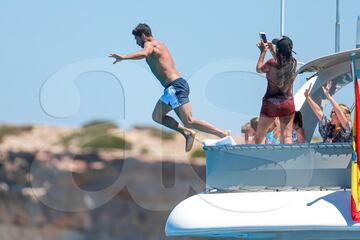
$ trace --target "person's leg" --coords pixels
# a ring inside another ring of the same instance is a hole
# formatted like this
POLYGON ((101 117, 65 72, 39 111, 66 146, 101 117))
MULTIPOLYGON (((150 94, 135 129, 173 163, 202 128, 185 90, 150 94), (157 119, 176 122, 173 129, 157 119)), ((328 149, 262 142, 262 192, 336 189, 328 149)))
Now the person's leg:
POLYGON ((265 144, 265 139, 266 133, 270 126, 274 123, 275 119, 274 117, 268 117, 264 115, 260 115, 258 124, 257 129, 255 136, 255 143, 258 144, 265 144))
POLYGON ((170 106, 164 103, 160 100, 159 100, 156 105, 153 111, 152 115, 152 119, 156 122, 167 127, 180 133, 183 135, 189 132, 189 130, 180 125, 175 119, 167 115, 172 109, 170 106))
POLYGON ((281 135, 284 144, 291 144, 293 143, 292 138, 293 124, 294 114, 292 114, 292 115, 279 118, 280 121, 281 135))
POLYGON ((192 115, 191 103, 189 102, 182 105, 175 109, 175 111, 178 116, 186 128, 196 129, 197 130, 215 135, 221 138, 230 135, 230 132, 219 129, 207 122, 199 119, 193 118, 192 115))
POLYGON ((172 108, 164 103, 160 100, 159 100, 156 105, 153 112, 152 117, 154 121, 180 133, 185 137, 186 143, 186 151, 190 151, 192 147, 195 137, 195 132, 188 128, 184 127, 173 118, 167 115, 166 114, 172 110, 172 108))

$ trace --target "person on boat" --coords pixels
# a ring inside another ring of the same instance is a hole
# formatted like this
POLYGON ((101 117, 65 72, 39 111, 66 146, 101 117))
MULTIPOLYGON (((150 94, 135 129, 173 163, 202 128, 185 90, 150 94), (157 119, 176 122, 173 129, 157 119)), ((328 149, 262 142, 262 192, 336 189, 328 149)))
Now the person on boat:
POLYGON ((241 132, 244 133, 244 138, 245 144, 254 144, 253 139, 253 138, 255 134, 255 130, 251 127, 250 122, 248 122, 242 127, 241 132))
POLYGON ((255 117, 251 119, 250 122, 246 123, 243 128, 242 131, 245 135, 245 144, 255 144, 255 135, 257 128, 258 121, 258 117, 255 117))
POLYGON ((296 111, 294 117, 293 128, 292 137, 293 143, 305 143, 305 133, 303 127, 302 115, 300 111, 296 111))
POLYGON ((292 90, 296 74, 295 74, 297 62, 295 58, 292 56, 293 42, 288 36, 282 36, 281 38, 275 39, 271 42, 265 43, 261 40, 257 45, 260 50, 260 54, 256 68, 257 73, 266 73, 267 83, 267 89, 264 97, 263 98, 258 127, 256 134, 256 144, 265 144, 265 135, 267 130, 273 123, 278 116, 280 123, 280 137, 282 142, 288 144, 292 143, 292 138, 293 120, 295 108, 292 90), (264 63, 264 58, 269 48, 274 57, 264 63), (274 45, 277 47, 275 52, 274 45))
POLYGON ((324 94, 331 104, 332 108, 330 115, 330 120, 326 117, 321 109, 310 96, 309 94, 311 87, 311 83, 309 88, 305 90, 304 95, 308 104, 315 114, 319 121, 319 131, 322 137, 324 142, 332 143, 333 142, 349 142, 352 140, 351 123, 351 112, 348 106, 344 104, 338 104, 330 94, 330 90, 332 86, 332 82, 328 81, 325 87, 322 87, 324 94))
POLYGON ((279 118, 276 118, 274 122, 271 125, 267 131, 266 135, 265 136, 265 144, 280 144, 279 137, 280 139, 280 123, 279 118))
POLYGON ((165 44, 155 39, 152 35, 151 27, 144 23, 139 23, 132 32, 138 45, 142 48, 140 51, 126 55, 122 55, 113 53, 108 56, 115 59, 114 64, 124 60, 132 60, 145 59, 152 72, 162 85, 165 88, 163 94, 158 101, 154 109, 152 116, 154 121, 180 133, 185 137, 186 143, 185 151, 191 151, 195 137, 195 133, 194 129, 215 135, 221 138, 230 135, 230 132, 219 129, 205 121, 197 119, 192 116, 192 108, 189 99, 190 90, 187 81, 181 77, 175 66, 174 61, 170 53, 165 44), (178 123, 175 119, 168 115, 167 114, 172 110, 174 110, 184 126, 178 123))

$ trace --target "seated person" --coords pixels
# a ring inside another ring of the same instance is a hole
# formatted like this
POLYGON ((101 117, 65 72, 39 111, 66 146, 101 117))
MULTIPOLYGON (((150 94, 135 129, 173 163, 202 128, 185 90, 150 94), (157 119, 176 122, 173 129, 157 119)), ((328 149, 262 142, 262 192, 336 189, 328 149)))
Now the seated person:
POLYGON ((303 127, 302 116, 301 112, 300 111, 296 111, 294 117, 293 128, 293 132, 292 136, 293 140, 293 143, 305 143, 305 135, 303 127))
POLYGON ((349 108, 344 104, 338 104, 333 98, 330 94, 330 90, 332 86, 332 82, 329 80, 325 87, 322 87, 324 94, 329 101, 332 105, 332 110, 330 114, 330 120, 328 120, 326 116, 324 116, 323 112, 319 106, 313 101, 309 95, 309 92, 311 88, 311 84, 309 87, 304 93, 306 100, 313 111, 319 120, 319 131, 322 137, 324 142, 332 143, 333 142, 349 142, 352 140, 351 125, 351 112, 349 108))
POLYGON ((253 144, 252 141, 252 137, 255 131, 251 127, 250 123, 248 122, 242 127, 241 132, 245 134, 244 141, 245 139, 245 144, 253 144))
POLYGON ((275 118, 274 122, 269 127, 265 136, 265 144, 280 144, 279 137, 280 139, 280 122, 279 118, 275 118))
POLYGON ((245 133, 245 144, 255 144, 255 135, 257 128, 258 121, 258 117, 255 117, 251 119, 250 122, 246 123, 242 130, 243 133, 245 133))

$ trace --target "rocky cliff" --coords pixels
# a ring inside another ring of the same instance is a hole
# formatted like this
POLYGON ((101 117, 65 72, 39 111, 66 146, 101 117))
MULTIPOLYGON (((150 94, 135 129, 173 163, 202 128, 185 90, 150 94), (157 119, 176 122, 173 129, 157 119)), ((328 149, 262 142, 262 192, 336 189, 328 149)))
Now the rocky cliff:
MULTIPOLYGON (((45 126, 35 126, 30 130, 21 133, 5 135, 1 145, 0 168, 0 239, 18 239, 91 240, 124 239, 129 240, 154 239, 193 239, 188 237, 178 238, 165 238, 164 229, 167 217, 173 207, 182 200, 204 190, 205 167, 203 158, 197 156, 194 152, 186 155, 183 151, 183 139, 176 135, 169 142, 142 129, 134 130, 126 133, 125 137, 132 145, 131 149, 82 149, 75 146, 63 146, 60 141, 79 130, 45 126)), ((113 129, 115 135, 124 133, 113 129)), ((199 143, 194 151, 200 149, 199 143)))

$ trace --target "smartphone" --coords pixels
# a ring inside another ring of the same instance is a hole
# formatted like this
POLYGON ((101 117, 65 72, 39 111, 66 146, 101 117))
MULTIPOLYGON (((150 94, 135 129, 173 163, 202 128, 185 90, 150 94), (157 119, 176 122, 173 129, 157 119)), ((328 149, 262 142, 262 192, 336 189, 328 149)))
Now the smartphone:
POLYGON ((267 40, 265 32, 260 32, 259 35, 261 39, 264 43, 267 43, 267 40))

